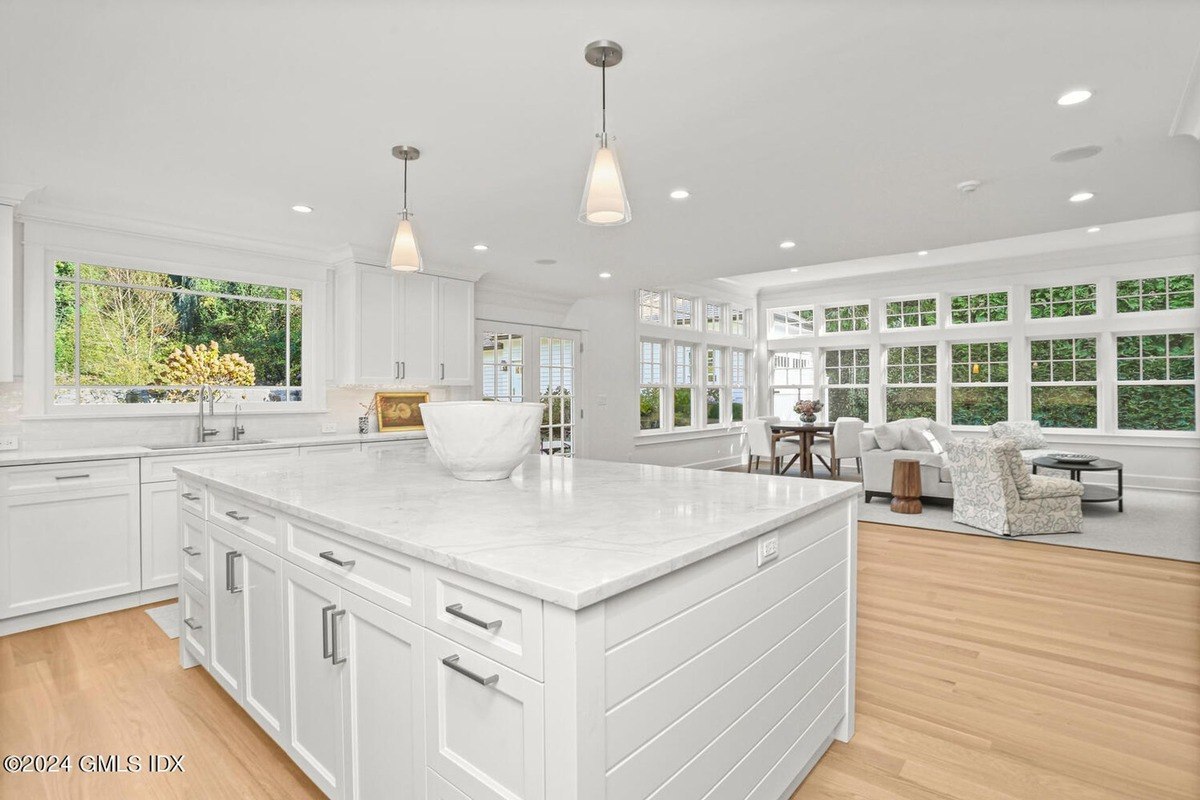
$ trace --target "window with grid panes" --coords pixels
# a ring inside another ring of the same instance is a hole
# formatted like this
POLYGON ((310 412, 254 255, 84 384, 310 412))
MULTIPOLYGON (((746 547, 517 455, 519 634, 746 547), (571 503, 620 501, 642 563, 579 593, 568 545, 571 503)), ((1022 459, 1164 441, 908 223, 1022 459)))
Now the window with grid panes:
POLYGON ((1009 298, 1007 290, 999 292, 985 292, 950 296, 950 324, 961 325, 1008 321, 1008 304, 1009 298))
POLYGON ((828 418, 832 422, 842 416, 855 417, 869 422, 869 385, 870 379, 869 348, 847 348, 843 349, 829 349, 824 352, 826 387, 826 403, 828 418))
POLYGON ((1007 341, 956 343, 950 344, 951 394, 951 422, 955 425, 988 425, 1008 419, 1008 392, 1009 346, 1007 341))
POLYGON ((795 307, 791 308, 774 309, 770 311, 771 317, 770 336, 774 338, 783 338, 814 334, 814 312, 812 308, 795 307))
POLYGON ((689 344, 675 343, 674 347, 673 366, 673 429, 694 427, 695 423, 695 400, 697 392, 697 377, 695 367, 696 346, 689 344))
POLYGON ((718 347, 706 347, 705 379, 705 410, 704 421, 706 425, 718 425, 722 423, 723 411, 726 396, 729 390, 725 365, 725 349, 718 347))
POLYGON ((1031 417, 1046 428, 1096 428, 1098 423, 1097 394, 1096 339, 1092 337, 1031 340, 1030 345, 1031 417))
POLYGON ((926 298, 887 301, 884 307, 885 327, 889 329, 925 327, 933 327, 937 325, 937 304, 936 297, 924 297, 926 298))
POLYGON ((671 295, 672 315, 672 324, 677 327, 695 328, 695 320, 694 316, 695 312, 696 300, 692 297, 671 295))
POLYGON ((731 422, 743 422, 747 397, 747 366, 749 355, 748 351, 734 348, 730 353, 730 366, 731 422))
POLYGON ((885 389, 885 416, 887 421, 916 417, 936 418, 937 345, 889 346, 886 351, 886 363, 884 371, 885 389))
POLYGON ((1117 427, 1126 430, 1196 431, 1196 370, 1195 335, 1192 331, 1160 334, 1120 336, 1116 337, 1117 407, 1117 427))
POLYGON ((736 307, 732 307, 730 311, 730 334, 737 336, 748 336, 747 317, 747 309, 736 307))
POLYGON ((639 368, 640 430, 656 430, 663 428, 664 388, 664 342, 642 339, 639 345, 639 368))
POLYGON ((1095 283, 1082 284, 1031 289, 1029 294, 1031 319, 1063 318, 1095 315, 1097 311, 1095 283))
POLYGON ((854 305, 832 306, 824 308, 824 332, 831 333, 865 331, 869 330, 870 325, 869 312, 869 304, 852 304, 854 305))
POLYGON ((638 290, 638 306, 639 320, 644 323, 655 324, 664 324, 663 307, 664 295, 661 291, 645 290, 638 290))
POLYGON ((725 305, 718 303, 705 303, 705 330, 711 332, 722 332, 724 329, 725 305))
POLYGON ((1116 281, 1116 309, 1118 313, 1186 309, 1194 307, 1194 277, 1191 273, 1171 276, 1164 276, 1116 281))

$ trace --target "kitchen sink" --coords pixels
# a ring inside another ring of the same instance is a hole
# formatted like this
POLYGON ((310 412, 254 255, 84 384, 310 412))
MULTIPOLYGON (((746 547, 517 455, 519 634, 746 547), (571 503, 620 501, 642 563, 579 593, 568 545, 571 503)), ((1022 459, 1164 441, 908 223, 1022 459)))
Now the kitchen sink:
POLYGON ((206 448, 264 444, 270 441, 263 439, 241 439, 237 441, 227 440, 208 441, 202 443, 193 441, 189 442, 180 442, 160 444, 148 444, 143 446, 151 450, 186 449, 193 449, 206 448))

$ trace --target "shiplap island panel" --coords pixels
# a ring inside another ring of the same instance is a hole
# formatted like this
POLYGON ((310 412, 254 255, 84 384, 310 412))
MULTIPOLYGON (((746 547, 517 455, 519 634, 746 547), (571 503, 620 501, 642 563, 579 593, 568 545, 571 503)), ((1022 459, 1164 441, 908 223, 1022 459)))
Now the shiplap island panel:
POLYGON ((458 482, 437 464, 396 456, 336 455, 273 465, 180 467, 180 479, 201 487, 208 502, 179 506, 184 526, 204 528, 207 570, 184 569, 191 612, 179 647, 183 666, 204 665, 330 797, 459 796, 480 800, 780 799, 792 791, 833 739, 853 735, 856 508, 857 485, 530 455, 509 481, 458 482), (231 674, 278 682, 283 700, 269 702, 231 674))

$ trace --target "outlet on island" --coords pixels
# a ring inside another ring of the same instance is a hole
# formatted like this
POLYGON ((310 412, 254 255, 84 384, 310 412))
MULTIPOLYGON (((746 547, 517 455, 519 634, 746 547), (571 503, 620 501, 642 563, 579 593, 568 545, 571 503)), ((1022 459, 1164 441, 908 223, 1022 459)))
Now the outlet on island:
POLYGON ((778 554, 778 535, 771 535, 759 539, 757 551, 758 553, 758 566, 761 567, 766 563, 777 558, 778 554))

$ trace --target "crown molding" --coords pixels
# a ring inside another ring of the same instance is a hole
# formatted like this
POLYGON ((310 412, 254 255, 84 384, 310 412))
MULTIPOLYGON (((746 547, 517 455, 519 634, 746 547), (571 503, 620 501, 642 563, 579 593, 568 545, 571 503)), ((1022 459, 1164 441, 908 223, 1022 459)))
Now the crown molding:
POLYGON ((0 205, 3 205, 15 207, 26 201, 30 196, 44 187, 13 183, 6 183, 0 182, 0 205))

